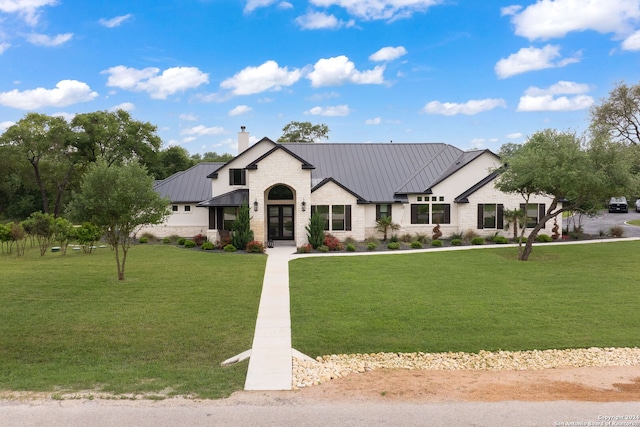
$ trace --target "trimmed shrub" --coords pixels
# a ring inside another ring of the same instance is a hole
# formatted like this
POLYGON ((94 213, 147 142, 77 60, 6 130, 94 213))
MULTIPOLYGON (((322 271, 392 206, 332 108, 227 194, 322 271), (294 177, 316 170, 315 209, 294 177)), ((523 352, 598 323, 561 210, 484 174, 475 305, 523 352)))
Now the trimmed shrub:
POLYGON ((438 239, 434 239, 433 241, 432 239, 431 246, 434 247, 439 247, 443 246, 443 242, 442 241, 438 239))
POLYGON ((422 249, 423 247, 423 243, 419 241, 415 240, 410 243, 410 247, 413 249, 422 249))
POLYGON ((368 243, 367 244, 367 250, 369 251, 373 251, 377 249, 378 245, 378 244, 374 242, 370 242, 368 243))
POLYGON ((192 240, 194 241, 197 246, 201 246, 207 240, 206 236, 201 233, 195 236, 194 236, 192 240))
POLYGON ((474 245, 483 245, 484 243, 484 239, 481 237, 475 237, 471 240, 471 244, 474 245))
POLYGON ((342 244, 337 237, 334 236, 330 234, 326 234, 324 238, 324 246, 328 247, 330 251, 339 251, 343 249, 343 245, 342 244))
POLYGON ((493 237, 492 241, 496 244, 504 244, 508 243, 508 239, 506 237, 497 235, 493 237))
POLYGON ((397 242, 391 242, 387 244, 387 249, 394 250, 398 250, 400 247, 400 243, 396 241, 397 242))
POLYGON ((394 243, 399 242, 399 239, 397 235, 393 234, 389 239, 389 243, 390 242, 394 243))
POLYGON ((140 242, 143 238, 146 238, 146 242, 145 243, 156 241, 158 240, 156 236, 152 233, 148 232, 146 232, 142 234, 140 238, 140 242))
POLYGON ((324 253, 329 252, 329 247, 325 246, 327 245, 322 245, 317 248, 317 249, 319 252, 323 252, 324 253))
POLYGON ((357 247, 353 244, 350 243, 346 245, 346 251, 351 252, 355 252, 356 248, 357 247))
POLYGON ((185 240, 184 245, 185 248, 192 248, 196 247, 196 242, 192 240, 185 240))
POLYGON ((350 244, 356 246, 357 244, 357 242, 353 237, 349 236, 345 238, 343 242, 345 245, 349 245, 350 244))
POLYGON ((312 249, 313 249, 311 244, 307 243, 297 248, 297 253, 310 253, 312 249))
POLYGON ((550 235, 544 234, 539 234, 535 239, 536 242, 550 242, 553 240, 550 235))
POLYGON ((226 236, 226 237, 221 238, 218 244, 219 249, 224 249, 224 247, 232 243, 231 237, 230 236, 226 236))
POLYGON ((256 241, 254 240, 249 242, 246 247, 246 251, 250 253, 264 253, 265 249, 264 245, 262 242, 256 241))
POLYGON ((450 242, 452 246, 461 246, 462 244, 462 239, 460 238, 454 238, 456 239, 452 239, 450 242))
POLYGON ((201 245, 201 249, 206 250, 212 250, 215 248, 213 243, 208 241, 206 242, 205 242, 201 245))
POLYGON ((181 237, 177 239, 178 246, 179 245, 185 245, 186 239, 183 237, 181 237))
POLYGON ((313 214, 309 220, 309 224, 304 228, 307 232, 307 238, 309 242, 313 248, 317 248, 323 244, 324 236, 324 225, 325 221, 323 217, 319 214, 313 214))
POLYGON ((523 236, 515 240, 516 243, 520 243, 519 242, 523 243, 527 243, 528 239, 526 236, 523 236))
POLYGON ((164 244, 169 244, 171 243, 171 239, 168 237, 164 237, 163 240, 162 240, 164 244))
POLYGON ((149 240, 148 237, 140 237, 139 239, 139 243, 141 244, 145 244, 148 243, 149 240))
POLYGON ((230 244, 228 244, 222 249, 226 252, 233 252, 237 251, 237 249, 234 245, 230 244))

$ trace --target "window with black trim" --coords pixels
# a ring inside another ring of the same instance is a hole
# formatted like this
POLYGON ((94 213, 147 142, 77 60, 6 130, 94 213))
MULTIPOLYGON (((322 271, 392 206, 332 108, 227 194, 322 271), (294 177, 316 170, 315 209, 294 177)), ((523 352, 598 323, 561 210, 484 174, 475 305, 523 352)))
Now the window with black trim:
POLYGON ((502 204, 478 204, 478 220, 477 229, 502 229, 504 224, 503 219, 504 210, 502 204))
POLYGON ((429 204, 411 204, 411 224, 429 224, 429 220, 430 206, 429 204))
POLYGON ((432 224, 450 224, 450 204, 432 204, 432 224))
POLYGON ((520 204, 520 208, 525 212, 526 220, 526 228, 533 228, 537 225, 541 218, 543 218, 545 214, 545 204, 520 204))
POLYGON ((179 209, 178 205, 172 205, 172 212, 178 212, 179 210, 179 209))
POLYGON ((223 207, 223 230, 232 230, 233 223, 234 223, 237 217, 239 209, 238 207, 223 207))
POLYGON ((313 205, 311 208, 311 215, 321 215, 324 220, 324 230, 329 231, 351 231, 352 227, 351 222, 351 205, 313 205))
POLYGON ((184 212, 191 212, 191 206, 189 205, 185 205, 184 208, 184 212))
MULTIPOLYGON (((392 205, 390 204, 380 204, 376 205, 376 221, 380 220, 383 217, 387 217, 391 219, 392 217, 392 205)), ((420 197, 417 199, 421 199, 420 197)))
POLYGON ((244 169, 229 169, 229 185, 246 185, 246 170, 244 169))

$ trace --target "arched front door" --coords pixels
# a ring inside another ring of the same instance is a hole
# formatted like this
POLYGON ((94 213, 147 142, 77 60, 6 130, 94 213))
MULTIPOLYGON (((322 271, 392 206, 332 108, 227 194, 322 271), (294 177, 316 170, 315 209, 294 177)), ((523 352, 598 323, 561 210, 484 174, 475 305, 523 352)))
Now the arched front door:
POLYGON ((267 216, 269 240, 293 240, 295 235, 294 231, 294 217, 295 209, 293 192, 290 188, 284 185, 275 185, 269 192, 267 197, 268 201, 267 216))

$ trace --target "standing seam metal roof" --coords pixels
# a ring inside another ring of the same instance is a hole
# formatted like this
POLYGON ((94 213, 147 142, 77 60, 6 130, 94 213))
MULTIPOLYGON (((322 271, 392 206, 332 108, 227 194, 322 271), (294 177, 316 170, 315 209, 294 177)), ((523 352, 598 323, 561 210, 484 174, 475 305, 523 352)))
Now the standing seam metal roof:
POLYGON ((442 143, 365 143, 361 144, 343 143, 300 143, 286 144, 286 148, 316 167, 312 172, 312 188, 327 178, 332 178, 369 202, 391 202, 403 199, 402 195, 413 193, 425 193, 435 184, 453 173, 485 151, 465 152, 453 146, 442 143))
POLYGON ((188 203, 199 202, 211 198, 211 181, 206 177, 215 171, 225 164, 217 162, 202 162, 184 171, 178 172, 163 180, 155 181, 153 189, 163 197, 168 197, 174 203, 188 203))

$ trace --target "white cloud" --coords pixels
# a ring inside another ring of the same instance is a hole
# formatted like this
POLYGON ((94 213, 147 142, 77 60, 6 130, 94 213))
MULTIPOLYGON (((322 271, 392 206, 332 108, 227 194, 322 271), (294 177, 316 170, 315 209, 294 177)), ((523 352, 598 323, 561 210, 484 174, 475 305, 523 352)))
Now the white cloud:
POLYGON ((524 95, 520 99, 517 111, 570 111, 586 109, 590 108, 594 103, 594 99, 590 96, 584 94, 591 90, 590 85, 566 81, 561 81, 546 88, 530 87, 526 90, 524 95), (572 96, 563 96, 565 95, 574 95, 572 96), (558 97, 556 95, 564 95, 558 97))
POLYGON ((503 99, 485 99, 481 100, 470 100, 465 103, 442 103, 439 101, 432 101, 426 104, 423 110, 425 113, 449 116, 460 114, 473 115, 500 107, 506 108, 506 101, 503 99))
POLYGON ((4 133, 7 129, 15 124, 15 122, 9 121, 2 121, 4 122, 0 122, 0 133, 4 133))
POLYGON ((369 119, 365 120, 365 124, 368 125, 378 125, 382 123, 382 119, 379 117, 375 117, 377 118, 369 119))
POLYGON ((319 29, 332 29, 339 28, 345 24, 337 19, 334 15, 330 15, 322 12, 317 12, 311 11, 306 14, 296 18, 296 22, 301 28, 306 29, 312 30, 319 29))
POLYGON ((247 13, 259 8, 264 7, 266 7, 274 3, 275 3, 276 0, 248 0, 246 6, 245 4, 244 12, 247 13))
POLYGON ((35 45, 45 46, 50 47, 62 45, 72 39, 73 35, 72 33, 59 34, 53 37, 44 34, 33 33, 26 35, 27 41, 35 45))
POLYGON ((10 43, 4 42, 0 42, 0 55, 2 54, 11 46, 10 43))
POLYGON ((407 50, 402 46, 396 47, 386 47, 382 48, 373 54, 368 57, 372 61, 380 62, 381 61, 392 61, 407 54, 407 50))
POLYGON ((317 115, 330 117, 341 116, 347 116, 351 113, 348 105, 339 105, 335 106, 321 107, 320 106, 314 107, 304 113, 306 114, 317 115))
POLYGON ((253 110, 254 109, 246 105, 239 105, 228 112, 229 116, 238 116, 249 112, 253 110))
POLYGON ((133 15, 131 14, 126 14, 109 19, 101 18, 98 22, 105 27, 110 28, 118 27, 119 26, 125 21, 133 17, 133 15))
POLYGON ((444 3, 444 0, 312 0, 309 2, 316 6, 327 8, 334 6, 341 7, 345 9, 352 15, 365 20, 390 20, 409 17, 418 12, 423 12, 432 6, 444 3))
POLYGON ((591 30, 604 34, 609 33, 620 35, 629 33, 640 17, 640 2, 635 0, 539 0, 518 13, 513 13, 511 20, 515 27, 515 33, 530 40, 541 40, 564 37, 568 32, 591 30))
POLYGON ((37 23, 39 15, 39 9, 45 6, 52 6, 57 4, 59 0, 0 0, 0 12, 9 13, 15 13, 19 15, 30 25, 35 26, 37 23))
POLYGON ((311 71, 307 76, 311 81, 313 87, 330 86, 338 86, 346 83, 363 84, 380 84, 384 83, 383 73, 386 67, 382 66, 376 66, 373 70, 363 71, 356 70, 354 63, 342 54, 341 56, 325 59, 318 60, 311 71))
POLYGON ((159 75, 160 69, 151 67, 140 70, 123 66, 116 66, 101 72, 109 75, 107 86, 112 87, 116 87, 127 90, 147 92, 153 99, 165 99, 170 95, 197 87, 208 82, 208 74, 201 72, 197 67, 176 67, 167 69, 159 75))
POLYGON ((280 68, 276 61, 270 60, 257 67, 248 67, 242 70, 230 78, 225 79, 220 85, 223 89, 230 89, 234 95, 248 95, 260 93, 269 90, 279 90, 284 86, 289 86, 297 82, 302 76, 302 70, 296 69, 289 71, 288 67, 284 67, 280 68))
POLYGON ((523 137, 524 136, 523 134, 519 132, 514 132, 516 133, 511 133, 506 135, 507 138, 510 139, 519 139, 523 137))
POLYGON ((522 6, 518 5, 512 5, 510 6, 500 8, 501 16, 509 16, 514 15, 522 9, 522 6))
POLYGON ((114 106, 109 110, 113 111, 122 110, 128 111, 132 111, 135 109, 135 105, 133 103, 129 102, 125 102, 114 106))
POLYGON ((179 117, 180 119, 186 121, 196 121, 198 120, 198 116, 192 113, 183 113, 179 115, 179 117))
POLYGON ((530 71, 550 68, 561 67, 579 61, 579 52, 574 58, 560 58, 560 47, 557 45, 547 45, 542 48, 528 47, 530 48, 521 48, 518 52, 498 61, 495 66, 495 71, 498 77, 502 79, 530 71))
POLYGON ((91 91, 90 87, 85 83, 74 80, 63 80, 58 83, 54 89, 36 88, 38 89, 26 90, 21 92, 15 89, 11 91, 0 93, 0 105, 26 110, 32 110, 49 106, 61 107, 83 102, 87 102, 92 100, 99 95, 95 92, 91 91))
POLYGON ((628 37, 623 41, 621 46, 623 50, 633 51, 637 51, 640 50, 640 30, 635 32, 628 37))
POLYGON ((206 136, 215 135, 219 135, 224 133, 224 128, 220 127, 206 127, 203 125, 199 125, 194 127, 189 128, 181 130, 181 134, 188 135, 206 136))

